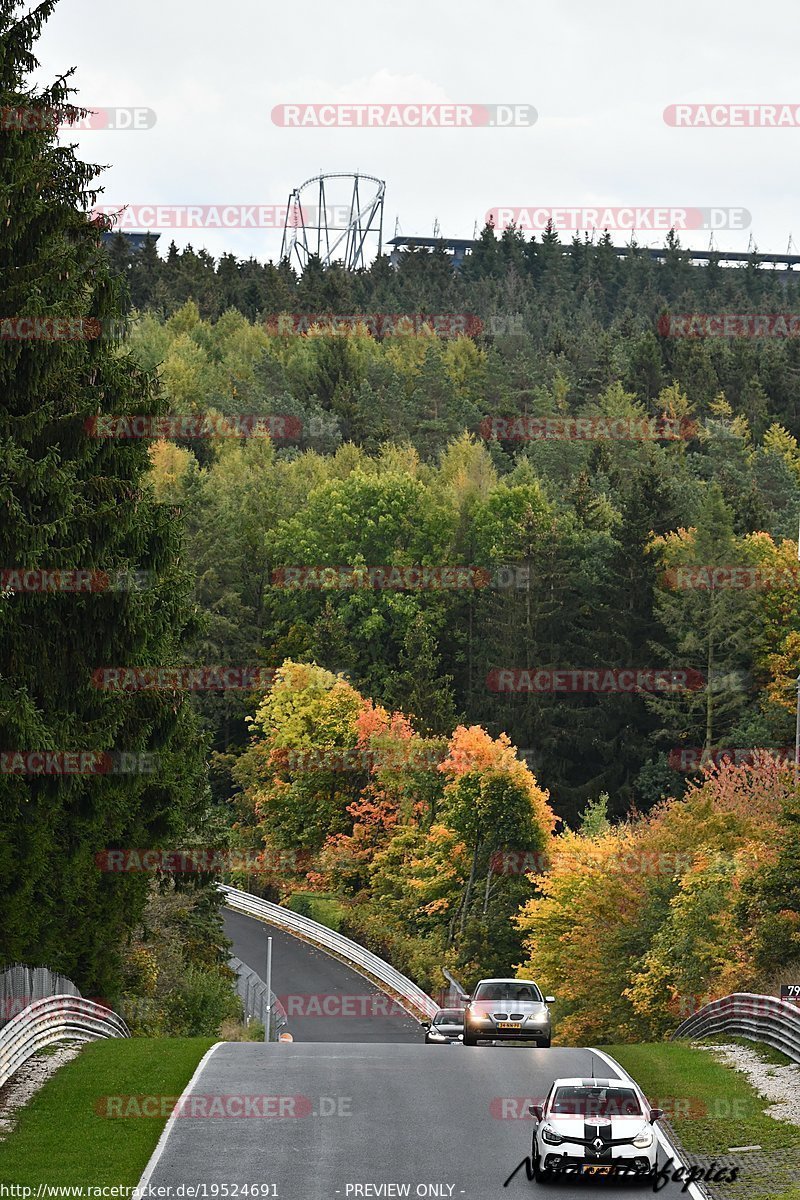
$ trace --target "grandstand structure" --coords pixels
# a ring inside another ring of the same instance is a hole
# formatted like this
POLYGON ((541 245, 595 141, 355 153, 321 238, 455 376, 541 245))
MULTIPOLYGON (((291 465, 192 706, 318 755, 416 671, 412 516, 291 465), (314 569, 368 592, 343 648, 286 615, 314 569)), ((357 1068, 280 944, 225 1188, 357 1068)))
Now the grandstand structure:
MULTIPOLYGON (((702 265, 712 261, 730 265, 756 263, 761 266, 771 266, 779 275, 792 275, 794 267, 800 266, 800 254, 790 252, 782 253, 767 253, 756 251, 724 251, 712 249, 698 250, 681 247, 681 253, 694 265, 702 265)), ((397 265, 401 253, 419 249, 432 250, 437 247, 444 249, 452 259, 454 268, 459 270, 467 257, 479 243, 474 239, 416 236, 395 236, 387 242, 390 252, 390 263, 397 265)), ((644 254, 657 261, 663 261, 668 252, 666 247, 633 247, 627 245, 611 247, 616 255, 623 257, 635 251, 644 254)), ((571 244, 566 242, 562 244, 565 255, 571 252, 571 244)))

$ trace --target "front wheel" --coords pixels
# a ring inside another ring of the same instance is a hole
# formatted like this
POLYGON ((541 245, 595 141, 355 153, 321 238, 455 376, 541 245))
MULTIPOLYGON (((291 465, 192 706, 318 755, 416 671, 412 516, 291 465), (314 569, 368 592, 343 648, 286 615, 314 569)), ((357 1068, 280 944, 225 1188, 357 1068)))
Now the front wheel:
POLYGON ((463 1042, 464 1046, 477 1046, 477 1037, 471 1033, 467 1032, 466 1028, 463 1037, 463 1042))
POLYGON ((549 1036, 547 1039, 539 1042, 539 1046, 542 1048, 551 1048, 551 1039, 549 1036))
POLYGON ((536 1150, 535 1141, 532 1150, 533 1172, 533 1179, 538 1183, 546 1182, 551 1177, 543 1169, 540 1156, 536 1150))

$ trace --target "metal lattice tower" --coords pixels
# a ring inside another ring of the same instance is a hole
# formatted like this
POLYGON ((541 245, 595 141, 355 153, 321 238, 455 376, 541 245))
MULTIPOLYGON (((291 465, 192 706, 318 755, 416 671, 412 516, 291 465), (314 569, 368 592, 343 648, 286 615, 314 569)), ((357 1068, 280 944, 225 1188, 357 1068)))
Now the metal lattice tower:
POLYGON ((367 266, 366 254, 376 242, 377 254, 381 254, 385 182, 372 176, 349 173, 319 175, 308 180, 292 191, 289 197, 281 247, 281 258, 287 258, 303 270, 311 256, 316 255, 325 267, 338 260, 346 269, 355 270, 367 266), (316 204, 310 203, 316 189, 316 204))

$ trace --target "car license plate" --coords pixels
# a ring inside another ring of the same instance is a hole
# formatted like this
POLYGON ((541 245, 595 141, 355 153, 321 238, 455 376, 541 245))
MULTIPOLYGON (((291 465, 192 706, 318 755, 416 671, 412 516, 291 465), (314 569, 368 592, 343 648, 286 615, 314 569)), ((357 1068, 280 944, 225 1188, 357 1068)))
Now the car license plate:
POLYGON ((610 1175, 613 1171, 613 1164, 587 1163, 583 1163, 581 1173, 584 1175, 610 1175))
POLYGON ((500 1021, 496 1024, 499 1029, 517 1029, 521 1028, 521 1022, 500 1021))

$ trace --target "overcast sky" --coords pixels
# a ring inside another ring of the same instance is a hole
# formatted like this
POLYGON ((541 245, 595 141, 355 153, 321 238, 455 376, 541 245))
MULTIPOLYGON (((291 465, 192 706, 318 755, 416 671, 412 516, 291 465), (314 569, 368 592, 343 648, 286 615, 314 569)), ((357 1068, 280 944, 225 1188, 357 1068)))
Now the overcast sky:
MULTIPOLYGON (((798 189, 800 128, 674 128, 665 123, 663 111, 671 103, 784 103, 800 109, 798 8, 789 0, 760 5, 684 0, 654 6, 623 0, 603 5, 582 0, 497 7, 473 0, 452 4, 418 0, 389 5, 308 0, 298 5, 250 0, 225 5, 207 0, 147 0, 99 7, 95 0, 61 0, 39 43, 40 83, 74 65, 80 102, 88 106, 139 105, 156 111, 156 126, 144 131, 85 131, 76 138, 83 158, 110 166, 104 175, 105 202, 114 204, 283 205, 291 189, 319 172, 360 171, 386 180, 385 234, 431 234, 437 217, 444 235, 470 237, 492 207, 662 206, 745 208, 753 218, 749 228, 716 233, 719 248, 747 249, 751 233, 760 249, 785 251, 791 232, 800 244, 798 189), (533 126, 508 128, 291 129, 274 125, 271 114, 276 104, 352 101, 532 104, 539 115, 533 126)), ((264 230, 178 230, 162 232, 161 253, 170 242, 265 259, 278 257, 281 233, 264 230)), ((684 244, 707 248, 710 233, 702 229, 682 237, 684 244)), ((640 243, 662 244, 664 235, 641 233, 640 243)), ((630 235, 617 231, 611 237, 621 245, 630 235)))

